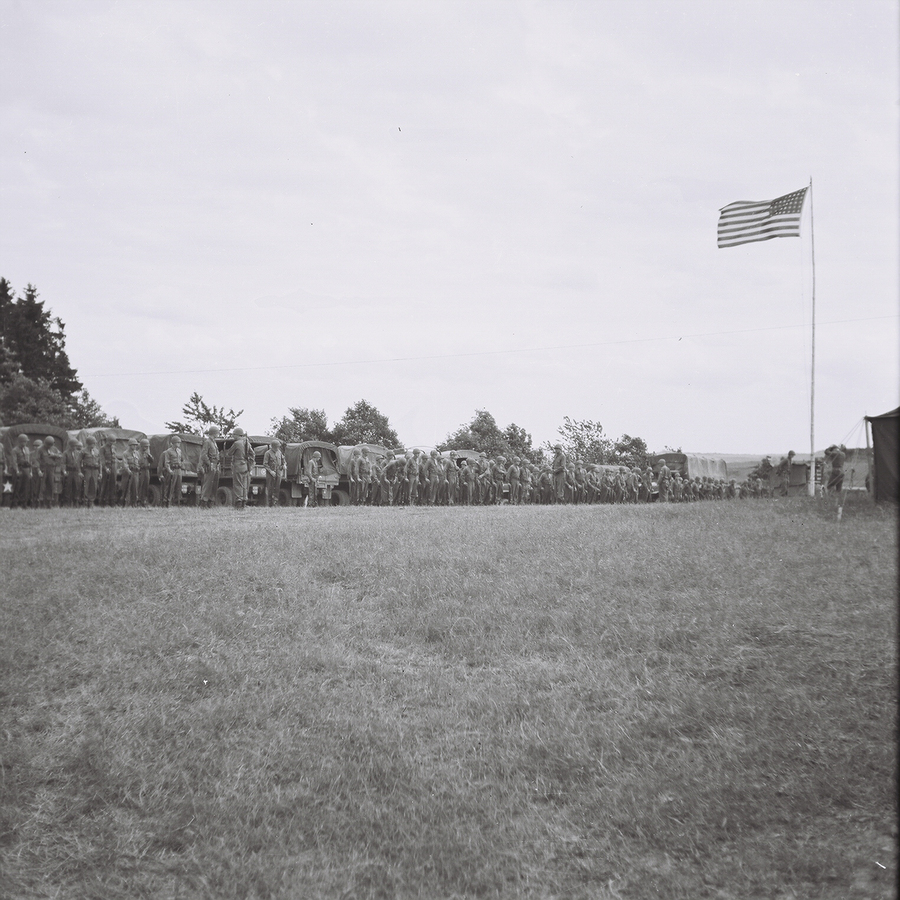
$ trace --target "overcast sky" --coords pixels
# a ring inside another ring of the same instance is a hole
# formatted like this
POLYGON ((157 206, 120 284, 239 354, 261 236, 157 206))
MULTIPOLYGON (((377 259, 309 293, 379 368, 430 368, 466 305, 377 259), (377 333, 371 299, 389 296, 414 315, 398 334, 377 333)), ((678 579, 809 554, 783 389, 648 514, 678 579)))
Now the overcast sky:
POLYGON ((564 416, 600 421, 610 436, 641 435, 651 446, 721 453, 808 451, 812 261, 810 206, 815 214, 816 447, 849 437, 861 417, 898 406, 898 200, 898 3, 880 0, 715 2, 489 2, 59 2, 0 0, 0 272, 19 292, 30 281, 66 327, 69 356, 89 392, 125 426, 157 433, 196 390, 210 403, 246 410, 239 423, 256 434, 294 406, 324 409, 332 422, 362 397, 385 413, 407 446, 433 446, 482 409, 530 431, 536 444, 553 439, 564 416), (717 250, 718 209, 735 200, 766 200, 801 188, 811 180, 800 237, 717 250))

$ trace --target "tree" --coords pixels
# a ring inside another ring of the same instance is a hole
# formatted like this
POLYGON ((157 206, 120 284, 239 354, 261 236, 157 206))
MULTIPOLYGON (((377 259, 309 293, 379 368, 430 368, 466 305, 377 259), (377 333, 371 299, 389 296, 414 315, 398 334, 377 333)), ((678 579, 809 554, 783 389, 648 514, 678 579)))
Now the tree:
MULTIPOLYGON (((558 441, 569 458, 580 460, 586 464, 606 464, 612 462, 613 450, 613 441, 605 436, 601 423, 590 420, 576 421, 567 416, 558 430, 561 439, 558 441)), ((550 453, 555 447, 548 442, 545 446, 550 453)))
POLYGON ((65 349, 64 323, 57 317, 52 317, 50 312, 38 298, 38 292, 34 285, 28 283, 23 296, 14 300, 12 286, 5 278, 0 278, 0 340, 16 359, 20 373, 34 380, 45 380, 67 400, 73 397, 83 386, 77 377, 77 372, 71 365, 65 349))
POLYGON ((614 444, 613 452, 614 458, 612 462, 632 468, 636 467, 645 468, 649 461, 649 452, 645 439, 624 434, 614 444))
POLYGON ((311 440, 317 440, 332 443, 332 434, 328 428, 327 417, 324 410, 320 410, 301 408, 289 408, 289 416, 284 416, 280 419, 272 419, 271 426, 274 436, 284 443, 298 443, 311 440))
POLYGON ((396 432, 390 425, 388 418, 365 400, 360 400, 346 410, 344 417, 335 424, 332 430, 332 442, 341 445, 353 445, 363 443, 378 444, 392 450, 402 450, 402 445, 396 432))
POLYGON ((193 392, 188 401, 182 408, 182 413, 185 418, 185 422, 174 421, 165 423, 165 427, 174 432, 203 434, 210 425, 216 425, 225 434, 231 433, 236 426, 238 418, 243 414, 243 410, 235 412, 232 408, 226 411, 224 407, 208 406, 198 392, 193 392))
POLYGON ((474 417, 468 425, 463 425, 455 432, 451 434, 437 447, 438 451, 467 449, 477 451, 494 458, 500 457, 523 456, 535 462, 539 460, 542 451, 533 448, 531 435, 523 428, 512 422, 502 431, 491 413, 485 410, 476 410, 474 417))
POLYGON ((5 425, 12 425, 36 422, 66 428, 74 427, 70 410, 65 398, 44 379, 34 379, 17 372, 11 378, 0 385, 0 420, 5 425))
POLYGON ((109 417, 102 409, 97 401, 92 398, 86 390, 81 390, 80 396, 76 396, 70 406, 71 423, 70 428, 83 428, 104 427, 117 428, 121 427, 117 417, 109 417))

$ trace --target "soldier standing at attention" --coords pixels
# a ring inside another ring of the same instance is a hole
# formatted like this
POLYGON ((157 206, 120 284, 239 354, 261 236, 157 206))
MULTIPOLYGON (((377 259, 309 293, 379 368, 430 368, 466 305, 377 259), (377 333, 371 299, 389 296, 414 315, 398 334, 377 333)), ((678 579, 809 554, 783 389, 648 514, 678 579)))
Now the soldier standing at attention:
POLYGON ((225 453, 230 458, 234 496, 234 508, 239 509, 245 509, 248 500, 251 469, 255 457, 253 449, 242 428, 236 427, 233 432, 233 443, 225 453))
POLYGON ((100 492, 100 501, 102 506, 115 506, 117 498, 118 459, 116 455, 114 441, 109 435, 103 435, 101 439, 100 454, 101 471, 100 492))
POLYGON ((670 483, 671 473, 664 459, 660 457, 659 462, 660 467, 657 476, 659 495, 659 500, 667 503, 669 499, 670 483))
POLYGON ((31 451, 31 459, 32 463, 31 474, 32 482, 30 504, 32 508, 37 508, 41 506, 43 498, 42 485, 43 487, 43 471, 41 467, 41 455, 43 448, 43 442, 39 438, 32 442, 31 451))
POLYGON ((418 457, 420 452, 417 448, 412 453, 407 455, 406 470, 406 474, 409 482, 408 493, 408 503, 410 506, 417 505, 419 492, 419 461, 418 457))
POLYGON ((174 434, 170 439, 170 446, 161 455, 160 464, 165 474, 165 486, 163 496, 163 506, 168 507, 173 504, 178 507, 181 503, 183 458, 181 447, 181 438, 174 434))
POLYGON ((98 495, 101 463, 95 435, 87 435, 86 444, 82 458, 83 488, 83 501, 86 506, 94 506, 98 495))
POLYGON ((140 440, 138 454, 138 474, 137 497, 141 506, 146 507, 149 501, 150 471, 153 465, 153 460, 150 451, 150 444, 149 439, 145 438, 140 440))
POLYGON ((308 493, 307 505, 311 507, 317 507, 317 486, 320 470, 321 453, 317 450, 308 458, 305 467, 305 477, 308 493))
POLYGON ((82 468, 83 451, 80 442, 75 438, 69 438, 63 460, 64 474, 64 480, 63 501, 64 505, 74 507, 78 506, 81 498, 83 477, 82 468))
POLYGON ((555 502, 560 503, 564 502, 565 498, 566 475, 567 461, 566 456, 562 449, 561 445, 557 444, 554 448, 555 453, 552 465, 553 487, 555 502))
POLYGON ((32 484, 32 476, 31 472, 32 464, 27 435, 21 433, 17 439, 17 443, 13 449, 11 461, 11 467, 14 481, 12 506, 28 507, 30 503, 32 484))
POLYGON ((138 440, 132 437, 128 442, 128 446, 122 457, 122 477, 121 481, 122 495, 122 505, 128 507, 136 505, 138 501, 138 488, 140 468, 140 457, 138 440))
POLYGON ((215 501, 218 488, 220 471, 220 454, 216 441, 219 435, 219 427, 212 424, 207 431, 201 447, 199 461, 199 473, 201 477, 201 488, 200 505, 204 508, 210 508, 215 501))
POLYGON ((263 465, 266 471, 266 491, 267 505, 271 507, 278 505, 282 479, 286 474, 286 460, 281 448, 281 442, 277 438, 272 440, 264 456, 263 465))

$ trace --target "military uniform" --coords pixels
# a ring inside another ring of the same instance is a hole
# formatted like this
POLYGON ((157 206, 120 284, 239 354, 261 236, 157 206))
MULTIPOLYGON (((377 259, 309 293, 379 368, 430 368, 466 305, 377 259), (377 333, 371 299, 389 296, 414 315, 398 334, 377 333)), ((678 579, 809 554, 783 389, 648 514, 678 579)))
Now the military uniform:
POLYGON ((280 442, 274 440, 264 455, 263 465, 266 471, 266 497, 268 506, 277 506, 279 502, 279 496, 282 480, 286 472, 286 462, 285 457, 280 448, 280 442))
POLYGON ((226 453, 230 460, 234 498, 234 507, 240 509, 245 508, 249 495, 249 491, 251 471, 255 458, 254 452, 249 440, 245 435, 243 429, 238 428, 234 429, 234 441, 226 453))

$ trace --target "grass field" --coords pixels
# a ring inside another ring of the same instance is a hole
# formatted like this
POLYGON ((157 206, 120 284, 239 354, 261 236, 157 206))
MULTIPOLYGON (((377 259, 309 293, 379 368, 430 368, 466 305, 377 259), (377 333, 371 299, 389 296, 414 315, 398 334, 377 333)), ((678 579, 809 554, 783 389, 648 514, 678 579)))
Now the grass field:
POLYGON ((681 506, 410 509, 1 511, 0 896, 12 898, 617 898, 891 898, 896 876, 896 517, 865 502, 849 505, 839 526, 829 506, 801 499, 769 503, 703 503, 681 506))

